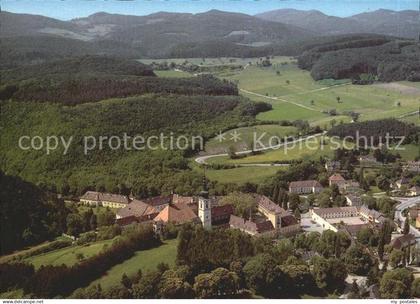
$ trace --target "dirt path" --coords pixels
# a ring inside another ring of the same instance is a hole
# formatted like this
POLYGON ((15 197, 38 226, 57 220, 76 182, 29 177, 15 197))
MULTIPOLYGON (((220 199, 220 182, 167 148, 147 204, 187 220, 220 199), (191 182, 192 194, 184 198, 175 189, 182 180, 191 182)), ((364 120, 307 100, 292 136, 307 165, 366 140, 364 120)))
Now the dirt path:
POLYGON ((341 84, 324 87, 312 90, 296 93, 292 94, 284 95, 280 97, 274 97, 268 96, 254 92, 243 89, 239 90, 248 94, 256 96, 273 100, 280 101, 293 104, 299 107, 304 108, 308 110, 319 112, 322 112, 322 110, 307 106, 285 99, 285 97, 290 96, 302 95, 310 93, 322 91, 339 87, 348 85, 351 83, 343 83, 345 84, 341 84))
POLYGON ((241 89, 239 90, 248 94, 252 95, 269 99, 274 100, 280 101, 293 104, 299 107, 307 109, 312 111, 321 112, 321 111, 314 108, 309 107, 295 102, 278 97, 272 97, 257 93, 243 89, 241 89))

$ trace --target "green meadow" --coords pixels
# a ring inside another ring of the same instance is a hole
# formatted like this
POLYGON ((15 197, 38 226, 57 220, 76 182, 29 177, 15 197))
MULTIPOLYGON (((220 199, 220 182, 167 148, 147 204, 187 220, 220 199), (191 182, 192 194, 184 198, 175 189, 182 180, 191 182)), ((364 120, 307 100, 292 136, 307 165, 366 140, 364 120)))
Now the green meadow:
MULTIPOLYGON (((269 68, 257 65, 263 58, 222 58, 204 59, 196 58, 151 60, 142 62, 149 63, 153 61, 182 63, 186 61, 190 63, 203 66, 242 65, 244 69, 236 69, 232 71, 222 70, 214 72, 216 76, 235 82, 238 86, 240 94, 256 102, 263 101, 272 104, 273 110, 258 114, 256 118, 261 121, 306 120, 313 126, 319 126, 324 129, 329 129, 335 124, 351 122, 351 117, 347 114, 352 111, 360 114, 359 120, 362 121, 393 117, 420 125, 419 115, 409 115, 418 110, 420 103, 420 84, 406 81, 393 83, 382 83, 370 85, 353 85, 350 80, 335 80, 329 79, 318 81, 313 80, 309 72, 298 68, 295 59, 288 57, 277 57, 270 58, 272 64, 269 68), (338 114, 333 116, 326 113, 331 110, 335 110, 338 114)), ((312 149, 295 147, 288 149, 281 148, 263 153, 233 160, 226 157, 209 158, 208 163, 234 164, 270 163, 303 159, 316 159, 321 156, 332 157, 334 149, 328 146, 328 138, 323 148, 319 147, 312 149)), ((231 139, 231 135, 235 130, 226 131, 224 135, 226 139, 221 142, 215 137, 206 143, 205 154, 226 153, 231 145, 236 151, 247 150, 252 142, 252 135, 254 131, 258 133, 266 132, 268 137, 275 135, 281 137, 288 135, 297 135, 297 130, 276 125, 265 125, 263 126, 247 127, 235 129, 241 136, 240 140, 235 142, 231 139)), ((209 169, 207 174, 210 179, 225 183, 229 182, 242 183, 249 181, 257 183, 275 174, 279 168, 273 167, 237 167, 239 168, 217 170, 209 169)), ((399 152, 404 159, 412 159, 419 154, 417 146, 407 146, 406 150, 399 152)), ((171 71, 162 71, 157 74, 168 78, 173 74, 182 76, 181 72, 171 71)), ((193 165, 197 170, 198 166, 193 165)))
POLYGON ((344 114, 347 110, 361 113, 360 120, 369 120, 390 117, 399 117, 405 114, 418 110, 420 102, 420 95, 406 88, 420 88, 419 83, 401 82, 396 84, 353 85, 347 80, 336 81, 332 80, 314 81, 311 77, 309 72, 299 69, 295 63, 281 64, 282 58, 287 62, 285 57, 276 57, 272 66, 263 68, 254 65, 250 66, 228 79, 237 82, 242 94, 256 101, 265 101, 273 104, 273 110, 260 114, 256 117, 261 120, 285 120, 302 119, 310 121, 313 125, 321 125, 322 121, 334 119, 348 121, 344 116, 331 117, 323 112, 334 109, 340 114, 344 114), (254 93, 262 95, 257 97, 254 93))
POLYGON ((206 154, 224 153, 228 151, 229 147, 234 146, 236 151, 247 150, 251 148, 254 138, 264 143, 264 145, 268 144, 270 138, 275 136, 282 139, 288 136, 296 136, 298 132, 297 128, 292 126, 268 125, 257 125, 255 126, 238 128, 222 133, 223 138, 213 138, 206 143, 205 148, 206 154), (238 138, 234 137, 236 133, 239 137, 238 138))
POLYGON ((216 170, 210 169, 206 169, 206 175, 210 180, 214 180, 223 183, 230 183, 243 184, 247 182, 255 183, 259 183, 272 176, 277 172, 283 168, 277 167, 272 166, 270 167, 240 167, 229 169, 216 170))
POLYGON ((110 246, 114 240, 103 240, 105 241, 100 241, 83 245, 76 246, 72 246, 56 250, 39 255, 27 258, 25 261, 34 265, 35 268, 38 268, 42 265, 60 265, 64 264, 68 266, 72 266, 78 262, 78 256, 81 254, 84 258, 88 258, 94 256, 104 248, 104 246, 110 246))
POLYGON ((165 242, 161 246, 147 250, 137 251, 132 258, 129 259, 120 264, 114 266, 102 277, 92 282, 91 285, 100 284, 103 289, 107 289, 113 286, 120 284, 121 278, 124 273, 130 277, 134 276, 140 269, 143 273, 149 270, 154 270, 159 263, 167 263, 170 267, 175 265, 175 261, 177 252, 177 246, 178 242, 177 239, 163 241, 165 242))
MULTIPOLYGON (((272 150, 259 154, 246 156, 246 157, 235 159, 231 159, 228 157, 214 157, 207 162, 211 163, 246 164, 270 163, 279 162, 285 162, 295 160, 315 160, 322 156, 332 157, 335 149, 343 145, 344 144, 331 143, 327 137, 322 138, 318 137, 316 138, 312 138, 301 142, 288 144, 272 150)), ((352 145, 350 142, 345 144, 351 149, 352 145)))

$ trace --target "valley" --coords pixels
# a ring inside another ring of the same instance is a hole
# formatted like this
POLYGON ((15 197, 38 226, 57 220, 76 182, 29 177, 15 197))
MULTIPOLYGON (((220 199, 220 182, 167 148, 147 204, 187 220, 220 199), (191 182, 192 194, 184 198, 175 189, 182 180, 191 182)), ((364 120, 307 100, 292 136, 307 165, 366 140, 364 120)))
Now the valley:
POLYGON ((0 197, 1 201, 0 298, 73 299, 199 299, 416 298, 420 297, 420 279, 414 269, 420 265, 420 44, 417 38, 420 16, 417 11, 368 10, 343 17, 316 10, 280 9, 250 14, 215 9, 182 13, 159 11, 146 15, 123 15, 114 11, 88 13, 63 20, 46 16, 1 10, 0 95, 0 197))

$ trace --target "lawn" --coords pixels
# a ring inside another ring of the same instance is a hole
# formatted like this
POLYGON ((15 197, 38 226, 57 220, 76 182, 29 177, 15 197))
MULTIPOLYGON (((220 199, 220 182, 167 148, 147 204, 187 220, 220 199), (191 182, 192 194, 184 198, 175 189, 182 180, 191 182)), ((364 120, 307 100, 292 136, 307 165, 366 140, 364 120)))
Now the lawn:
POLYGON ((259 183, 270 177, 276 175, 274 174, 283 168, 281 167, 276 167, 241 167, 230 169, 217 170, 207 169, 206 171, 206 175, 210 180, 214 180, 223 183, 230 183, 243 184, 247 182, 255 183, 259 183))
POLYGON ((394 154, 399 153, 401 156, 403 160, 413 160, 417 157, 420 157, 420 146, 418 145, 412 144, 409 144, 399 147, 403 150, 392 150, 390 151, 394 154))
POLYGON ((78 262, 76 254, 83 254, 84 258, 88 258, 95 255, 103 249, 105 245, 110 245, 114 240, 107 240, 103 241, 100 241, 84 245, 68 247, 53 251, 43 254, 27 258, 25 261, 33 264, 37 269, 42 265, 59 265, 64 264, 68 266, 72 266, 78 262))
POLYGON ((227 152, 230 146, 234 146, 236 151, 245 150, 251 149, 252 143, 254 138, 260 141, 265 145, 268 144, 269 139, 274 136, 278 137, 282 139, 287 136, 296 136, 298 132, 296 128, 291 126, 269 125, 258 125, 256 126, 239 128, 227 131, 223 135, 224 139, 221 141, 216 138, 214 138, 207 142, 205 148, 206 153, 210 154, 225 153, 227 152), (235 134, 235 132, 240 136, 236 142, 232 138, 232 134, 235 134))
POLYGON ((154 270, 159 263, 164 263, 174 267, 176 258, 178 239, 164 241, 164 244, 156 248, 147 250, 137 251, 133 257, 113 267, 103 276, 97 280, 93 281, 90 285, 100 284, 104 290, 120 283, 121 278, 124 273, 129 277, 134 276, 140 268, 144 272, 150 270, 154 270))

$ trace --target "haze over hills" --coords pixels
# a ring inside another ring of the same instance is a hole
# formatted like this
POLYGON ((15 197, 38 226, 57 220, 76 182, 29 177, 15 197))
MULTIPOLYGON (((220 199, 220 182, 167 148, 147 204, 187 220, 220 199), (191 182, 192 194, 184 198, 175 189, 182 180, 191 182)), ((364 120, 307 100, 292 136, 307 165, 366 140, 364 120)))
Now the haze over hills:
POLYGON ((65 22, 41 16, 16 14, 5 12, 1 13, 3 24, 0 34, 3 37, 26 35, 41 35, 45 34, 88 41, 102 39, 108 39, 131 43, 135 46, 149 46, 146 48, 166 48, 181 43, 188 42, 220 40, 229 42, 253 45, 258 44, 268 44, 296 37, 309 37, 314 35, 311 31, 302 29, 292 25, 287 25, 276 22, 266 21, 249 15, 212 10, 208 12, 197 14, 167 13, 163 12, 144 16, 130 16, 102 13, 97 13, 85 18, 80 18, 65 22))
POLYGON ((360 14, 347 18, 328 16, 318 11, 302 11, 291 9, 286 9, 268 12, 254 16, 238 13, 226 12, 215 10, 197 14, 160 12, 144 16, 123 15, 100 12, 87 17, 64 21, 37 15, 0 12, 2 23, 0 30, 3 51, 0 58, 0 65, 4 67, 53 59, 59 59, 67 56, 96 55, 106 55, 135 58, 204 57, 258 57, 270 55, 297 55, 306 49, 301 44, 327 40, 330 36, 369 33, 412 38, 417 37, 420 26, 418 20, 419 12, 411 11, 398 12, 383 10, 360 14))
POLYGON ((320 35, 330 35, 360 33, 371 33, 380 34, 410 38, 417 38, 420 30, 420 13, 412 10, 398 11, 385 10, 383 9, 371 12, 367 12, 344 18, 326 15, 320 11, 314 10, 306 11, 291 9, 281 9, 258 14, 255 16, 265 20, 285 23, 286 24, 293 25, 316 32, 320 35))

